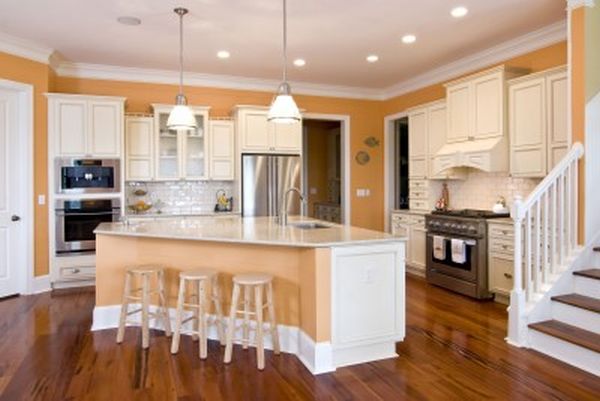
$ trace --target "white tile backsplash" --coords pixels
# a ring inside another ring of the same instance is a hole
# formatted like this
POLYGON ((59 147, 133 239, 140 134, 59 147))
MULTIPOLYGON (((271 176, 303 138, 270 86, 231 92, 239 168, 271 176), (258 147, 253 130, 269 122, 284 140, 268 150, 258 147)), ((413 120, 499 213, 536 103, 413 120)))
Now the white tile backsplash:
MULTIPOLYGON (((154 205, 146 214, 155 214, 159 211, 164 214, 203 214, 213 212, 216 201, 216 192, 222 189, 225 191, 228 197, 234 196, 234 211, 237 207, 237 200, 234 195, 235 187, 234 182, 228 181, 170 181, 166 182, 126 182, 126 195, 127 205, 134 204, 136 201, 143 200, 154 205), (133 194, 136 189, 143 189, 147 191, 147 195, 140 197, 133 194)), ((128 214, 132 213, 128 207, 128 214)))
MULTIPOLYGON (((465 208, 490 210, 501 195, 506 199, 508 208, 511 207, 515 196, 519 195, 525 198, 532 192, 542 179, 518 178, 509 177, 508 173, 488 173, 475 170, 470 170, 466 180, 451 180, 447 181, 450 197, 450 208, 455 209, 465 209, 465 208)), ((435 199, 439 198, 441 195, 443 181, 430 181, 430 191, 433 191, 435 199)))

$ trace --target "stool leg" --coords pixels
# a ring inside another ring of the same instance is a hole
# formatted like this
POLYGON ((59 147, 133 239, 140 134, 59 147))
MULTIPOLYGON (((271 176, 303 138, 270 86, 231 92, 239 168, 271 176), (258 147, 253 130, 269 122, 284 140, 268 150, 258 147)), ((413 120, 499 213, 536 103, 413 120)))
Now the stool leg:
POLYGON ((242 341, 243 349, 248 349, 249 343, 249 335, 250 313, 249 315, 250 310, 251 290, 251 286, 245 285, 244 288, 244 307, 243 330, 243 335, 242 341))
POLYGON ((149 274, 143 274, 142 295, 142 347, 145 349, 149 347, 149 284, 149 274))
MULTIPOLYGON (((191 305, 194 302, 199 303, 199 296, 200 298, 199 288, 196 284, 195 281, 191 281, 190 284, 192 288, 191 295, 189 301, 191 305)), ((196 316, 191 315, 193 316, 192 323, 192 331, 193 329, 192 340, 197 342, 199 338, 198 332, 199 334, 199 321, 196 316)))
POLYGON ((255 298, 256 326, 256 344, 257 366, 259 370, 263 370, 265 366, 264 348, 263 333, 263 309, 262 292, 263 286, 261 285, 254 286, 255 298))
POLYGON ((172 333, 171 328, 169 311, 166 302, 165 288, 164 271, 160 270, 158 279, 159 293, 159 302, 160 314, 162 314, 163 320, 163 324, 165 331, 167 337, 170 337, 172 333))
POLYGON ((278 332, 277 323, 276 323, 274 306, 273 297, 273 293, 272 282, 269 282, 267 288, 267 304, 269 317, 270 329, 272 340, 274 352, 276 354, 280 354, 280 348, 278 332))
POLYGON ((215 309, 216 323, 219 339, 221 345, 225 345, 225 339, 223 318, 221 306, 221 295, 220 288, 217 275, 215 275, 213 279, 212 286, 213 300, 215 309))
POLYGON ((198 286, 199 290, 198 311, 199 333, 199 355, 201 359, 206 359, 207 355, 207 337, 206 326, 207 326, 205 318, 206 316, 205 310, 206 306, 205 284, 206 280, 199 280, 198 286))
POLYGON ((226 345, 224 359, 224 363, 230 363, 232 358, 233 337, 235 329, 235 322, 237 307, 239 300, 239 294, 240 290, 239 285, 234 283, 232 298, 229 317, 228 322, 227 330, 226 345))
POLYGON ((177 306, 176 319, 173 337, 172 339, 171 352, 174 354, 178 352, 180 341, 180 334, 183 316, 183 305, 185 301, 185 288, 186 284, 184 279, 180 279, 177 306))
POLYGON ((117 336, 117 343, 122 343, 124 338, 125 329, 129 303, 131 277, 129 272, 126 272, 125 279, 122 304, 121 308, 119 326, 117 336))

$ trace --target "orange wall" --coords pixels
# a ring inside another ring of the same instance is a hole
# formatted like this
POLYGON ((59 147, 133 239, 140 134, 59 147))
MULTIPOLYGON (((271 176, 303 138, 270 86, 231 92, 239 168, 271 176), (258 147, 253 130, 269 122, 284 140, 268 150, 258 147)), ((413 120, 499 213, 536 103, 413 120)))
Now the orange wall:
POLYGON ((307 158, 307 173, 308 188, 306 189, 308 200, 308 207, 309 215, 314 217, 314 204, 318 202, 324 202, 328 200, 328 142, 332 127, 328 122, 313 120, 305 120, 306 133, 307 137, 307 149, 305 150, 307 158), (310 194, 310 188, 317 188, 317 194, 310 194))
POLYGON ((38 206, 35 200, 36 194, 47 194, 47 102, 43 94, 49 90, 49 83, 53 78, 53 73, 47 65, 0 52, 0 79, 4 79, 33 85, 34 89, 34 159, 34 199, 30 199, 34 204, 35 255, 34 264, 35 275, 43 275, 48 273, 48 206, 38 206))
MULTIPOLYGON (((586 7, 580 7, 573 10, 571 16, 571 61, 572 79, 571 83, 572 97, 571 103, 572 121, 572 132, 573 142, 579 142, 584 143, 585 135, 585 118, 586 98, 585 89, 586 85, 585 78, 585 11, 586 7)), ((578 228, 579 232, 579 241, 583 244, 585 229, 585 196, 578 196, 579 216, 578 228)), ((585 154, 579 165, 578 177, 580 190, 582 194, 585 187, 585 154)))
MULTIPOLYGON (((358 166, 352 157, 351 168, 351 223, 357 226, 374 229, 383 229, 383 179, 373 180, 373 177, 383 177, 383 155, 381 147, 371 150, 371 162, 364 166, 358 166), (370 188, 371 197, 359 198, 355 196, 355 188, 370 188)), ((126 112, 149 112, 151 103, 173 103, 177 88, 173 85, 110 81, 57 77, 55 92, 104 95, 123 96, 127 98, 126 112)), ((295 98, 300 108, 310 113, 321 113, 349 115, 351 120, 351 156, 364 147, 362 142, 367 136, 383 137, 383 116, 380 101, 375 101, 296 95, 295 98)), ((246 104, 266 106, 270 104, 273 94, 268 92, 262 92, 226 89, 193 87, 186 87, 185 91, 189 104, 211 106, 211 116, 227 116, 235 105, 246 104)))

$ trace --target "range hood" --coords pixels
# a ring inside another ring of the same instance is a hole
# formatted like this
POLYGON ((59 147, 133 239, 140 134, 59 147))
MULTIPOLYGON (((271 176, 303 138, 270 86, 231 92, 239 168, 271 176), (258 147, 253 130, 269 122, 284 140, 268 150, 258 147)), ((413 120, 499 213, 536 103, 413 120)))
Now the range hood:
POLYGON ((508 172, 509 160, 508 140, 505 136, 497 137, 478 139, 445 144, 435 155, 433 162, 434 174, 444 174, 448 169, 463 168, 472 168, 488 172, 508 172))

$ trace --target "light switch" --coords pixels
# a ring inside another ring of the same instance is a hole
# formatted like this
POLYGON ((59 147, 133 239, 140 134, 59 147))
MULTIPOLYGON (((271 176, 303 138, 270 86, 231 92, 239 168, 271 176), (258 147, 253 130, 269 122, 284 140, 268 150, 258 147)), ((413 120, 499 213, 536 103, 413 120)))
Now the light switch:
POLYGON ((318 193, 318 189, 315 187, 311 187, 310 190, 310 194, 312 195, 316 195, 318 193))
POLYGON ((45 205, 46 203, 45 195, 38 195, 38 205, 45 205))

